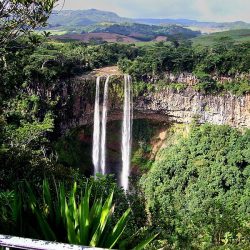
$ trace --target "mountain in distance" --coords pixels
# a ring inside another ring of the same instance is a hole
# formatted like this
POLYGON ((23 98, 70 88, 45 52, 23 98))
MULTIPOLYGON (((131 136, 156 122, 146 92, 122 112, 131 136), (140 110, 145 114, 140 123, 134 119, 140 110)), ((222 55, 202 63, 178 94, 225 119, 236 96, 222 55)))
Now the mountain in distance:
POLYGON ((128 18, 124 18, 119 16, 115 13, 111 12, 98 10, 94 9, 90 9, 88 10, 63 10, 58 12, 54 11, 51 15, 48 21, 49 25, 49 27, 72 26, 86 26, 94 24, 107 22, 112 23, 117 23, 132 22, 132 20, 128 18))
POLYGON ((154 18, 137 18, 132 20, 134 20, 134 22, 141 23, 149 25, 156 25, 173 24, 177 24, 186 26, 190 25, 194 23, 198 23, 199 22, 195 20, 185 19, 177 19, 159 18, 160 19, 154 18))
POLYGON ((181 26, 195 30, 199 30, 203 33, 210 33, 216 31, 221 31, 235 29, 250 29, 250 24, 242 21, 230 22, 218 23, 220 22, 203 22, 195 20, 183 19, 171 19, 167 18, 163 19, 151 18, 140 18, 134 19, 130 18, 122 17, 113 12, 105 11, 94 9, 89 9, 87 10, 64 10, 57 12, 53 12, 51 16, 48 21, 49 25, 49 28, 80 27, 86 26, 103 23, 137 23, 149 25, 155 25, 159 26, 170 25, 176 25, 181 26))
MULTIPOLYGON (((238 31, 236 40, 243 40, 249 38, 247 30, 250 29, 250 24, 241 21, 224 23, 214 22, 201 22, 196 20, 184 19, 171 19, 167 18, 163 19, 151 18, 144 18, 136 19, 121 17, 115 13, 107 11, 104 11, 93 9, 87 10, 64 10, 57 12, 53 12, 48 21, 47 30, 51 31, 52 35, 64 36, 65 39, 74 39, 86 41, 94 40, 105 41, 109 42, 114 41, 132 42, 163 41, 174 39, 188 39, 196 37, 202 37, 194 40, 195 43, 204 43, 205 40, 212 42, 213 37, 205 37, 199 35, 202 33, 208 33, 216 34, 215 32, 244 29, 244 33, 238 31)), ((222 33, 222 35, 228 35, 233 36, 237 33, 222 33)))
POLYGON ((217 22, 204 22, 195 20, 187 19, 157 19, 147 18, 144 18, 140 19, 135 19, 134 18, 135 22, 142 23, 150 25, 158 25, 171 24, 175 24, 185 26, 201 26, 208 27, 206 26, 213 27, 225 27, 243 28, 250 27, 250 24, 242 21, 230 22, 225 22, 221 23, 217 22))
POLYGON ((119 40, 131 42, 132 41, 165 41, 171 39, 188 39, 200 35, 200 31, 193 31, 179 25, 171 24, 162 26, 158 25, 149 25, 141 23, 137 23, 132 19, 121 17, 114 13, 113 12, 101 11, 94 9, 88 10, 78 10, 74 11, 70 10, 66 10, 52 13, 52 14, 48 21, 49 25, 45 28, 51 30, 52 35, 58 35, 66 39, 78 39, 85 41, 91 39, 107 41, 119 40))
POLYGON ((231 30, 240 29, 250 29, 250 24, 242 21, 228 22, 221 22, 223 23, 215 22, 204 22, 195 20, 185 19, 157 19, 147 18, 144 18, 140 19, 135 19, 135 22, 141 23, 149 25, 160 25, 173 24, 178 25, 189 28, 193 30, 199 30, 203 33, 211 33, 215 32, 231 30))

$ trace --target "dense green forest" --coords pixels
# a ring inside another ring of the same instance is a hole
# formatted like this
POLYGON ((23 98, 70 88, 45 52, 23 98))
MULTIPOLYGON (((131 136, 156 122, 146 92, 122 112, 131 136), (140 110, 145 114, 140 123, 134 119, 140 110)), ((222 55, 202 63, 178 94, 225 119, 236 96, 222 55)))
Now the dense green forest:
POLYGON ((60 95, 52 96, 46 95, 46 89, 55 89, 62 83, 101 67, 117 65, 123 73, 128 73, 133 77, 135 95, 144 91, 153 91, 153 84, 179 89, 188 87, 177 83, 164 82, 164 73, 171 72, 176 74, 184 72, 194 73, 200 81, 196 86, 192 86, 197 91, 221 95, 228 91, 232 94, 242 95, 250 91, 249 77, 237 78, 240 74, 249 75, 250 63, 250 42, 236 43, 226 37, 211 46, 194 46, 190 40, 177 39, 140 46, 136 44, 110 43, 101 44, 76 42, 60 42, 49 38, 47 33, 39 34, 31 32, 34 28, 45 25, 53 7, 53 1, 42 1, 38 1, 37 12, 30 11, 30 2, 16 1, 8 5, 10 9, 0 3, 0 18, 7 18, 0 29, 0 134, 0 233, 26 237, 84 245, 122 249, 250 249, 250 129, 238 129, 227 126, 190 124, 187 131, 180 125, 167 125, 165 129, 168 135, 164 147, 160 149, 153 161, 148 156, 151 150, 150 141, 158 127, 143 121, 134 122, 134 137, 137 145, 131 161, 139 169, 131 178, 131 190, 127 193, 117 185, 114 175, 91 177, 89 170, 79 169, 76 163, 82 160, 81 149, 72 134, 62 135, 59 128, 60 95), (219 83, 212 78, 216 76, 232 76, 233 81, 225 84, 219 83), (8 19, 8 14, 12 11, 17 20, 8 19), (20 20, 24 21, 20 27, 20 20))

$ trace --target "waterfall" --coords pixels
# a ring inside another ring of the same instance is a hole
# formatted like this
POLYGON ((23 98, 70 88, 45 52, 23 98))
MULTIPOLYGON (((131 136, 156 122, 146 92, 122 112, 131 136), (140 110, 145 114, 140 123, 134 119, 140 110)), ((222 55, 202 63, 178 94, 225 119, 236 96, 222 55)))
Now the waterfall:
MULTIPOLYGON (((102 113, 102 120, 100 114, 100 77, 97 77, 96 84, 95 106, 94 109, 94 119, 93 140, 92 157, 94 168, 94 176, 98 173, 106 174, 106 132, 107 122, 108 102, 109 80, 109 75, 105 81, 103 98, 102 113)), ((120 184, 126 192, 129 187, 129 181, 131 153, 132 133, 133 106, 133 101, 131 83, 131 77, 128 75, 124 75, 124 97, 123 112, 122 135, 122 169, 120 177, 120 184)))
POLYGON ((100 154, 100 77, 97 77, 96 82, 96 92, 95 99, 94 116, 94 120, 93 139, 92 158, 93 163, 94 167, 94 176, 99 172, 100 154))
POLYGON ((129 75, 125 75, 124 78, 124 99, 123 114, 122 135, 122 170, 120 178, 120 182, 125 191, 127 191, 129 186, 129 180, 128 180, 130 172, 130 163, 131 153, 132 131, 132 127, 133 105, 132 95, 131 84, 131 78, 129 75))
POLYGON ((102 123, 101 138, 101 172, 102 174, 106 174, 106 133, 107 115, 108 95, 108 91, 109 75, 106 79, 104 89, 103 105, 102 114, 102 120, 101 125, 102 123))

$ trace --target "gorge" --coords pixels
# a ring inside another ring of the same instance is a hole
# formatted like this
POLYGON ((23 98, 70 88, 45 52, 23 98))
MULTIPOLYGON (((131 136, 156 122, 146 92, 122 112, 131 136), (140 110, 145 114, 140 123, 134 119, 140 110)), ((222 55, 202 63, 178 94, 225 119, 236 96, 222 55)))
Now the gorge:
MULTIPOLYGON (((98 150, 93 150, 93 168, 95 165, 96 155, 98 151, 99 168, 95 168, 94 173, 114 174, 120 184, 126 191, 128 186, 128 176, 130 160, 132 157, 132 174, 136 173, 137 169, 135 161, 145 135, 143 135, 138 139, 133 138, 132 153, 129 147, 130 141, 129 135, 132 133, 123 129, 122 120, 127 117, 133 116, 134 123, 133 132, 133 137, 136 136, 138 124, 143 133, 149 129, 151 138, 156 138, 147 142, 148 147, 151 147, 151 152, 141 156, 147 162, 155 159, 157 153, 168 139, 168 129, 178 124, 188 125, 194 122, 198 124, 208 123, 220 125, 228 125, 242 130, 250 127, 250 95, 237 96, 229 93, 219 94, 206 94, 196 91, 190 86, 182 90, 171 89, 167 85, 163 87, 156 84, 145 84, 146 87, 138 90, 138 83, 133 83, 133 114, 126 116, 125 108, 125 101, 131 97, 125 95, 124 75, 112 74, 108 77, 101 72, 97 75, 91 75, 75 78, 66 83, 61 83, 59 91, 63 105, 61 106, 59 116, 59 125, 61 129, 61 134, 67 134, 67 131, 78 131, 73 140, 79 141, 82 145, 81 151, 85 151, 84 155, 77 166, 85 171, 89 174, 93 173, 88 155, 91 147, 98 148, 98 150), (97 136, 99 144, 94 141, 92 145, 92 133, 95 133, 97 122, 99 125, 97 128, 99 135, 97 136), (105 164, 101 163, 101 155, 106 155, 102 159, 105 164), (99 117, 95 116, 97 106, 99 117), (98 99, 99 106, 94 105, 98 99), (108 93, 105 93, 108 87, 108 93), (123 158, 126 154, 127 158, 123 158)), ((131 125, 128 119, 126 127, 128 129, 131 125)), ((50 96, 55 96, 59 93, 54 91, 50 96)))
MULTIPOLYGON (((242 96, 238 96, 227 93, 222 95, 216 94, 206 94, 196 91, 191 87, 187 87, 186 89, 179 91, 168 88, 167 86, 163 88, 153 84, 149 86, 154 90, 148 91, 146 89, 134 96, 134 119, 150 119, 175 123, 191 123, 194 119, 199 123, 204 123, 209 122, 213 124, 224 125, 229 125, 238 128, 250 128, 250 95, 248 94, 242 96)), ((76 78, 71 80, 70 84, 66 83, 61 83, 59 87, 48 94, 53 96, 60 94, 62 98, 61 103, 63 103, 60 114, 61 114, 59 122, 62 133, 72 128, 93 123, 93 113, 94 109, 93 92, 93 86, 95 86, 95 76, 88 78, 76 78)), ((109 102, 109 108, 108 121, 117 120, 122 120, 122 98, 118 95, 122 94, 121 85, 124 78, 120 76, 113 76, 111 80, 110 87, 111 94, 109 102), (112 82, 115 82, 114 86, 112 88, 112 82)))

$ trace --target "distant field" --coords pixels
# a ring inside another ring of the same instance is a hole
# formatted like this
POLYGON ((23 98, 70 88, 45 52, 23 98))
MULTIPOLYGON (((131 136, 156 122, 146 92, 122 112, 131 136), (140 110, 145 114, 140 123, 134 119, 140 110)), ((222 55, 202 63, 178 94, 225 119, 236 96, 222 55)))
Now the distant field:
POLYGON ((167 42, 167 37, 165 36, 159 36, 154 39, 155 40, 147 41, 143 42, 138 38, 135 37, 122 35, 114 33, 101 32, 99 33, 95 33, 75 34, 59 34, 55 33, 52 36, 53 39, 67 41, 72 41, 77 40, 86 42, 95 41, 117 42, 120 43, 136 43, 137 46, 142 46, 150 44, 154 44, 158 42, 167 42))
POLYGON ((70 34, 58 35, 52 36, 52 38, 60 40, 77 40, 87 42, 92 41, 90 40, 96 41, 100 41, 113 42, 132 43, 134 43, 140 41, 136 39, 131 37, 126 36, 113 33, 88 33, 84 34, 70 34))
MULTIPOLYGON (((136 42, 135 45, 139 47, 147 46, 152 45, 152 46, 160 42, 154 41, 150 41, 148 42, 136 42)), ((167 41, 165 42, 163 43, 165 44, 171 44, 171 42, 167 41)))
POLYGON ((52 33, 50 34, 53 35, 64 35, 68 33, 68 31, 64 30, 55 30, 49 29, 47 30, 37 31, 38 33, 42 33, 44 31, 52 33))
POLYGON ((199 31, 203 34, 209 34, 217 32, 222 32, 227 31, 230 29, 228 28, 223 27, 225 28, 212 27, 208 27, 196 26, 186 26, 186 28, 187 28, 194 31, 199 31))
POLYGON ((229 37, 235 42, 243 42, 250 41, 250 29, 244 29, 240 30, 234 30, 219 32, 214 33, 207 35, 203 35, 192 39, 194 45, 200 45, 198 44, 205 46, 210 46, 214 44, 220 39, 224 37, 229 37))

